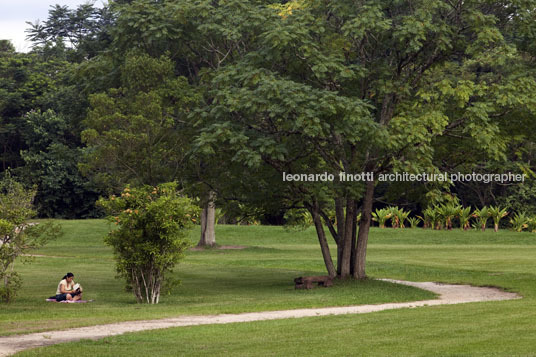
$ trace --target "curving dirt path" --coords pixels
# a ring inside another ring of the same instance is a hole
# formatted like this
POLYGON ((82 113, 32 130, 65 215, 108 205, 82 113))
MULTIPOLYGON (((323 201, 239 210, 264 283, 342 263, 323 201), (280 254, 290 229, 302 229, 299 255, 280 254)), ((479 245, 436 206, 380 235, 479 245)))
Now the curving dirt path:
POLYGON ((431 291, 440 295, 438 299, 410 302, 352 306, 303 309, 233 314, 190 316, 184 316, 154 320, 132 321, 71 329, 62 331, 53 331, 4 337, 0 337, 0 356, 7 356, 26 349, 85 339, 98 339, 123 333, 174 327, 213 324, 221 324, 241 322, 334 315, 367 313, 385 310, 449 304, 456 304, 472 302, 508 300, 522 298, 518 294, 506 292, 496 288, 484 287, 475 287, 467 285, 454 285, 426 282, 414 282, 385 279, 381 280, 407 285, 431 291))

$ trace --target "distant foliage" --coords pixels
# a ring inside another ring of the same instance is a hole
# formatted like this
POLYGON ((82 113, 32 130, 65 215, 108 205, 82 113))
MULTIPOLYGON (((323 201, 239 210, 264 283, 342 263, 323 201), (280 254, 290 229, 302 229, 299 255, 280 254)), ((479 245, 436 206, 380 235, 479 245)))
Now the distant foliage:
POLYGON ((111 37, 109 32, 113 22, 113 16, 108 6, 98 8, 89 3, 79 5, 76 9, 71 9, 66 6, 62 6, 57 4, 50 7, 48 19, 42 22, 36 21, 35 23, 27 22, 30 28, 26 30, 28 37, 33 43, 35 47, 46 47, 52 44, 63 46, 68 49, 67 53, 71 61, 81 61, 85 59, 93 57, 111 43, 111 37))
POLYGON ((502 206, 508 207, 511 210, 517 212, 523 212, 528 215, 536 215, 536 181, 533 176, 531 180, 527 180, 522 184, 508 187, 506 191, 506 196, 498 196, 498 203, 502 206))
POLYGON ((32 110, 25 115, 23 119, 24 127, 23 138, 27 146, 26 150, 20 152, 26 166, 19 169, 20 176, 25 178, 25 182, 32 185, 37 185, 38 189, 35 199, 35 204, 40 217, 79 218, 94 217, 100 215, 93 205, 99 195, 97 190, 87 179, 83 178, 78 169, 78 162, 82 156, 82 149, 76 146, 78 139, 72 126, 65 117, 51 110, 43 112, 39 110, 32 110))
POLYGON ((125 56, 124 63, 120 68, 122 87, 91 95, 89 99, 91 108, 85 121, 86 128, 81 134, 81 138, 88 148, 80 165, 81 171, 92 178, 100 187, 119 190, 127 184, 139 185, 148 184, 152 185, 175 180, 186 167, 186 154, 192 135, 186 124, 186 114, 197 99, 185 77, 174 75, 173 62, 167 57, 154 58, 134 51, 125 56))
POLYGON ((291 229, 306 229, 313 225, 313 219, 310 213, 305 209, 291 209, 286 211, 284 215, 285 223, 285 227, 291 229))

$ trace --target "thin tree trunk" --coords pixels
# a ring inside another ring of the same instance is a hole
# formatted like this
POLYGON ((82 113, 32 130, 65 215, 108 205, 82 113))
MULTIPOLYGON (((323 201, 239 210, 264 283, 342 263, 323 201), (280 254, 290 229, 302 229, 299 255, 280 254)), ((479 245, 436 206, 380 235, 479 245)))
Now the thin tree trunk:
POLYGON ((368 237, 370 228, 374 191, 374 181, 367 181, 366 188, 363 204, 361 219, 359 226, 357 241, 357 248, 355 252, 353 276, 358 279, 365 279, 366 277, 365 269, 367 245, 368 245, 368 237))
POLYGON ((343 246, 342 258, 341 267, 341 272, 340 276, 342 279, 350 277, 351 271, 350 264, 351 260, 352 244, 353 223, 356 219, 356 215, 355 200, 347 197, 346 214, 344 233, 344 238, 342 242, 343 246))
POLYGON ((355 264, 357 245, 357 206, 355 206, 356 217, 353 221, 352 228, 352 236, 351 251, 350 272, 353 277, 355 269, 355 264))
POLYGON ((207 198, 204 203, 201 216, 201 235, 200 240, 197 246, 213 246, 216 244, 215 235, 215 197, 216 195, 214 191, 209 191, 207 198))
POLYGON ((339 276, 341 275, 342 263, 343 245, 343 239, 341 239, 337 245, 337 276, 339 276))
POLYGON ((138 303, 142 303, 143 299, 141 291, 141 283, 139 279, 135 270, 131 270, 132 281, 131 281, 134 294, 138 303))
POLYGON ((335 200, 336 223, 337 225, 337 233, 339 237, 339 240, 337 244, 337 275, 340 276, 341 274, 342 261, 342 257, 344 237, 344 229, 345 225, 344 218, 344 198, 338 196, 335 200))
POLYGON ((149 302, 149 291, 146 279, 145 278, 143 270, 140 269, 140 274, 143 282, 143 286, 145 291, 145 298, 146 302, 149 302))
POLYGON ((328 243, 326 237, 321 218, 320 219, 318 203, 314 202, 312 207, 310 210, 315 226, 321 249, 321 250, 326 268, 330 277, 335 277, 337 274, 335 267, 332 260, 328 243))

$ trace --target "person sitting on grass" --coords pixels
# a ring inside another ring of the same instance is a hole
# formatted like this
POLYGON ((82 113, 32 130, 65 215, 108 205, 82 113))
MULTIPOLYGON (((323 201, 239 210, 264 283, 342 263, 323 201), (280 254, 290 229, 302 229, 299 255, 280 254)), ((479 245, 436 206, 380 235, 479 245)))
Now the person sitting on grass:
POLYGON ((81 300, 82 296, 82 292, 80 287, 75 287, 75 284, 73 280, 74 274, 69 271, 62 279, 59 283, 57 289, 55 297, 56 301, 76 301, 81 300))

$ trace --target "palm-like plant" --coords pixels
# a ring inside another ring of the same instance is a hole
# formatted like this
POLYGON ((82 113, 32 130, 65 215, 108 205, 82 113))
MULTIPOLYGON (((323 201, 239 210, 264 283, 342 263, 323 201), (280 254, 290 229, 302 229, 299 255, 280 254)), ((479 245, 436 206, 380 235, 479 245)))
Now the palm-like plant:
POLYGON ((395 206, 396 207, 388 207, 388 209, 391 214, 390 218, 391 220, 391 226, 394 228, 398 228, 400 227, 400 223, 399 214, 398 215, 399 208, 395 206))
POLYGON ((438 213, 445 225, 445 229, 452 230, 453 223, 453 219, 457 216, 459 211, 461 208, 461 206, 455 206, 455 205, 451 203, 447 203, 440 206, 436 209, 438 213))
POLYGON ((410 211, 404 211, 404 209, 399 209, 397 213, 399 221, 400 227, 401 228, 405 228, 405 222, 408 218, 410 213, 410 211))
POLYGON ((526 214, 522 212, 517 212, 510 220, 510 222, 514 231, 519 232, 523 231, 523 230, 528 228, 530 219, 529 218, 526 214))
POLYGON ((507 209, 505 208, 502 209, 498 206, 490 206, 488 212, 494 222, 494 231, 497 232, 499 228, 499 223, 501 219, 508 215, 507 209))
POLYGON ((432 225, 433 229, 437 230, 441 230, 443 227, 443 217, 439 207, 437 206, 433 206, 431 212, 432 216, 432 225))
POLYGON ((433 208, 430 207, 423 210, 423 216, 416 216, 419 218, 423 221, 423 228, 433 228, 433 222, 434 212, 433 208))
POLYGON ((490 218, 488 207, 485 206, 480 209, 475 209, 472 216, 476 218, 477 218, 477 227, 480 227, 482 231, 485 231, 488 219, 490 218))
POLYGON ((417 228, 420 221, 422 220, 421 217, 417 216, 415 217, 411 217, 407 218, 408 222, 409 222, 410 226, 412 229, 417 228))
POLYGON ((396 207, 390 207, 388 208, 391 214, 391 223, 393 228, 405 228, 405 222, 408 217, 410 213, 409 211, 404 211, 404 209, 399 208, 395 206, 396 207))
POLYGON ((527 222, 528 230, 533 233, 536 232, 536 217, 531 217, 533 218, 529 218, 527 222))
POLYGON ((388 208, 385 208, 381 209, 377 209, 372 213, 373 219, 373 220, 378 222, 380 227, 381 228, 385 228, 385 224, 388 219, 392 217, 392 214, 388 208))
POLYGON ((460 222, 460 228, 464 230, 468 230, 470 227, 470 218, 472 217, 471 212, 471 208, 470 206, 465 208, 460 208, 458 212, 458 218, 460 222))

